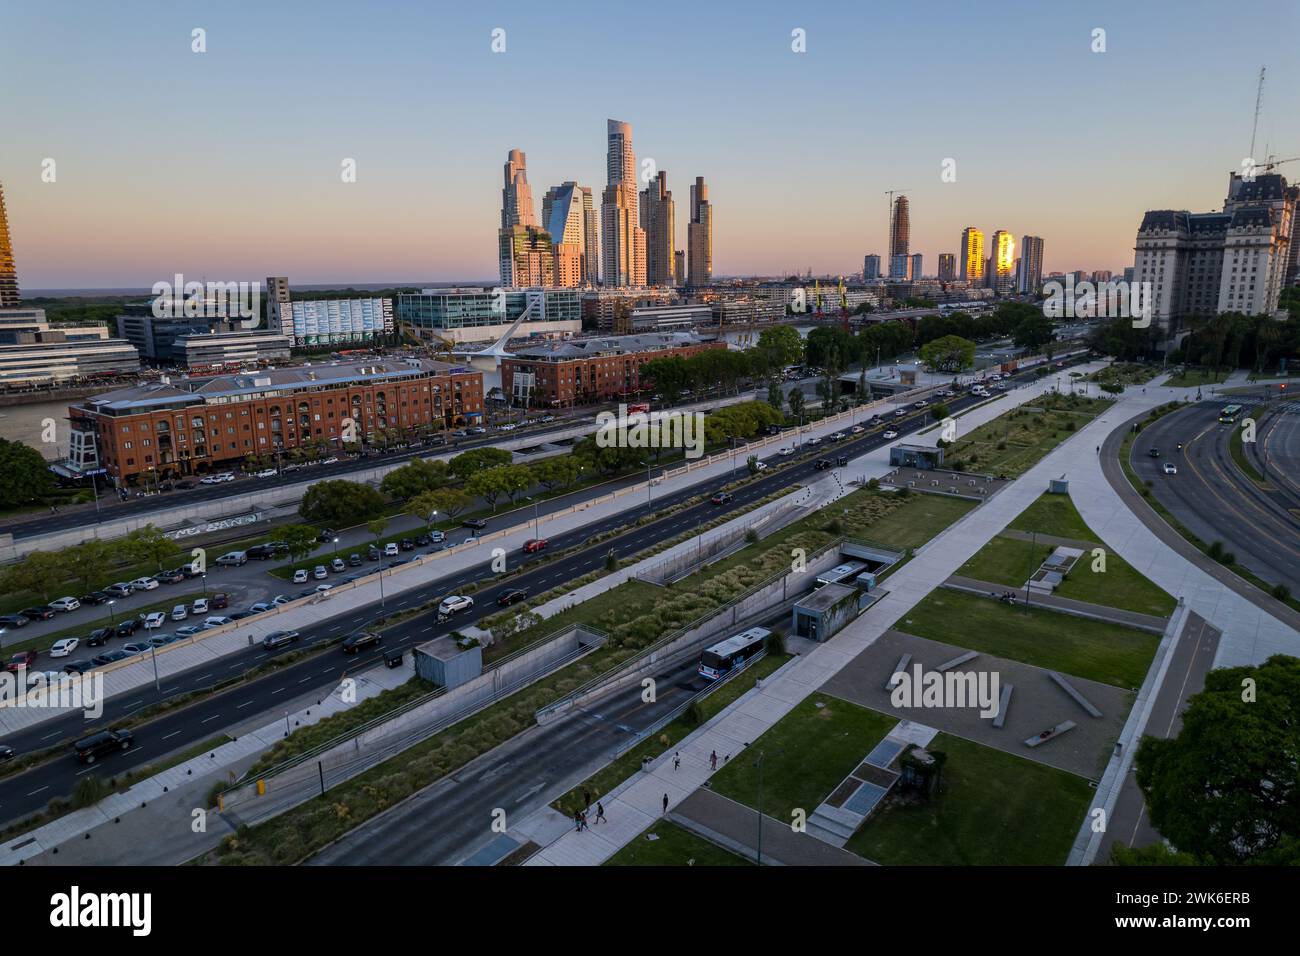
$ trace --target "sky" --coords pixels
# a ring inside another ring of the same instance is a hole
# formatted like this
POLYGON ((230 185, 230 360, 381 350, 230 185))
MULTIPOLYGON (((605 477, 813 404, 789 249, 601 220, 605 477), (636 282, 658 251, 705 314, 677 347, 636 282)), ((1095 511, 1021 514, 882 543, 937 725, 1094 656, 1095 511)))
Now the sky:
MULTIPOLYGON (((510 148, 525 150, 537 214, 546 188, 570 179, 603 190, 607 117, 632 123, 637 157, 665 170, 676 200, 677 247, 685 249, 690 183, 704 175, 714 205, 714 275, 859 273, 865 253, 887 254, 887 189, 909 190, 913 250, 933 275, 940 252, 957 252, 963 226, 1043 236, 1046 270, 1120 269, 1129 264, 1142 212, 1152 208, 1219 209, 1231 173, 1249 153, 1259 69, 1268 66, 1255 158, 1300 156, 1300 59, 1293 54, 1300 7, 1294 0, 1091 2, 848 2, 466 3, 89 0, 0 0, 0 170, 22 288, 148 287, 171 276, 227 281, 286 274, 294 284, 484 280, 494 277, 503 167, 510 148), (505 52, 492 52, 492 31, 504 29, 505 52), (194 29, 205 30, 206 52, 192 51, 194 29), (347 159, 355 160, 356 182, 341 181, 347 159), (806 52, 792 51, 794 30, 803 30, 806 52), (1096 29, 1104 30, 1105 52, 1094 52, 1096 29), (956 181, 941 178, 950 158, 956 181)), ((1278 170, 1300 180, 1300 161, 1278 170)))

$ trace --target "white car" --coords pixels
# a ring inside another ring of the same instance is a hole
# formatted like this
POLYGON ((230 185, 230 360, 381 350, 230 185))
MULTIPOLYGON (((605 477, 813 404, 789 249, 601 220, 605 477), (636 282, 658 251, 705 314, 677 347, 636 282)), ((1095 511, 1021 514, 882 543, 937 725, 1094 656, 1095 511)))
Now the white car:
POLYGON ((448 615, 457 613, 471 608, 475 605, 472 597, 459 595, 450 595, 441 602, 438 609, 438 613, 442 615, 448 615))
POLYGON ((209 605, 207 598, 198 598, 193 601, 190 607, 190 613, 196 615, 208 613, 209 605))
POLYGON ((299 584, 306 583, 308 580, 308 571, 305 569, 296 569, 293 574, 292 583, 299 584))
POLYGON ((270 603, 272 607, 279 607, 289 603, 293 599, 286 595, 276 595, 270 603))
POLYGON ((48 605, 58 611, 65 612, 69 612, 75 610, 81 606, 80 601, 74 597, 66 596, 54 600, 48 605))
POLYGON ((260 479, 274 477, 278 474, 275 469, 265 469, 255 473, 255 477, 260 479))
POLYGON ((322 584, 317 586, 315 590, 319 593, 325 593, 333 589, 333 584, 322 584))
POLYGON ((323 465, 327 465, 336 463, 340 460, 336 456, 332 456, 325 459, 320 463, 323 465))
POLYGON ((155 589, 160 586, 158 581, 151 577, 141 577, 130 582, 131 587, 135 590, 139 590, 146 591, 155 589))
POLYGON ((200 484, 205 485, 214 485, 220 482, 217 477, 209 475, 200 479, 200 484))
POLYGON ((445 539, 445 533, 439 530, 430 531, 430 539, 431 543, 442 543, 445 539))
POLYGON ((779 449, 779 455, 784 457, 793 455, 794 451, 793 447, 787 446, 779 449))
POLYGON ((399 545, 394 542, 390 542, 385 545, 384 552, 384 557, 395 557, 399 555, 399 545))
POLYGON ((66 638, 55 642, 51 647, 49 652, 51 657, 61 657, 69 655, 79 644, 79 638, 66 638))
POLYGON ((229 482, 235 480, 235 475, 230 472, 224 472, 216 475, 215 478, 216 482, 229 482))
POLYGON ((167 615, 162 612, 151 612, 144 616, 143 622, 145 629, 155 629, 163 626, 167 619, 167 615))
POLYGON ((175 621, 185 620, 188 616, 188 610, 186 605, 182 604, 178 604, 171 610, 171 619, 175 621))
POLYGON ((327 568, 323 565, 317 565, 313 570, 312 575, 315 579, 319 580, 327 578, 328 574, 327 568))
POLYGON ((768 466, 765 462, 759 461, 755 463, 755 468, 756 472, 762 472, 768 470, 768 466))
POLYGON ((1167 475, 1177 475, 1177 467, 1171 462, 1165 462, 1163 466, 1163 472, 1167 475))
POLYGON ((819 437, 812 437, 807 440, 807 444, 811 446, 815 446, 820 444, 823 438, 819 437))
POLYGON ((228 617, 220 616, 212 616, 205 619, 202 626, 206 629, 216 628, 228 624, 233 623, 233 619, 228 617))
POLYGON ((899 437, 899 433, 895 430, 889 429, 891 430, 887 430, 883 433, 883 437, 887 440, 891 440, 899 437))
POLYGON ((860 425, 854 425, 850 430, 852 434, 860 434, 865 431, 864 427, 860 425))
POLYGON ((124 582, 118 582, 104 589, 106 592, 116 597, 122 598, 130 595, 134 590, 132 584, 124 582))

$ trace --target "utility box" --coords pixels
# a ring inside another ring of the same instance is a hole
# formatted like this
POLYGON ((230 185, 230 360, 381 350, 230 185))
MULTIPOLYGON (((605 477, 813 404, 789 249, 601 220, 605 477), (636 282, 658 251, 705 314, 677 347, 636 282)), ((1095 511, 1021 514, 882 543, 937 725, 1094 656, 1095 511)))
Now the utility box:
POLYGON ((1068 495, 1069 491, 1069 481, 1063 477, 1049 480, 1049 485, 1048 492, 1054 494, 1063 494, 1068 495))
POLYGON ((462 647, 449 636, 443 636, 416 647, 413 653, 417 675, 448 690, 474 679, 482 673, 482 648, 475 640, 470 647, 462 647))

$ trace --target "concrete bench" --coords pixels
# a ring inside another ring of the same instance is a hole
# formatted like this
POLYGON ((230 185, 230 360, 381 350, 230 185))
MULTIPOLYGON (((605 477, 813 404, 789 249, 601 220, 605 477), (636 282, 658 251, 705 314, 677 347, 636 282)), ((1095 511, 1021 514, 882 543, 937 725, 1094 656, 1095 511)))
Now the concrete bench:
POLYGON ((1063 677, 1059 673, 1049 671, 1049 677, 1069 696, 1092 717, 1096 718, 1103 717, 1102 712, 1098 709, 1063 677))
POLYGON ((1047 730, 1046 730, 1035 736, 1028 738, 1024 741, 1025 745, 1032 748, 1049 741, 1073 729, 1076 725, 1073 721, 1067 720, 1047 730))
POLYGON ((992 722, 994 728, 1002 728, 1009 708, 1009 704, 1014 687, 1012 684, 1007 684, 1002 687, 999 699, 998 712, 992 722))
POLYGON ((892 690, 898 681, 896 677, 900 672, 905 672, 911 661, 912 657, 911 653, 904 653, 900 658, 896 666, 891 672, 884 685, 884 689, 888 691, 892 690))
POLYGON ((978 652, 970 651, 939 665, 936 670, 941 673, 968 662, 979 656, 978 652))

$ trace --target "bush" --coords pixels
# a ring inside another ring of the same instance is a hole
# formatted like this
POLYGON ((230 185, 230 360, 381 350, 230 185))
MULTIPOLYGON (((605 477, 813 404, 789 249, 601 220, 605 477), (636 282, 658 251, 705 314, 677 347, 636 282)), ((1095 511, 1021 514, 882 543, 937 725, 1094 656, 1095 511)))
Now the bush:
POLYGON ((753 528, 749 528, 745 534, 745 541, 750 544, 756 543, 760 540, 758 532, 753 528))
POLYGON ((1005 450, 1007 446, 1006 440, 1000 440, 995 447, 999 450, 1005 450))
MULTIPOLYGON (((1210 544, 1207 550, 1208 556, 1217 561, 1222 559, 1224 552, 1224 547, 1221 541, 1216 540, 1210 544)), ((1146 484, 1151 485, 1150 480, 1146 484)))
POLYGON ((96 775, 92 774, 83 777, 77 782, 73 790, 72 799, 73 806, 79 809, 91 806, 98 802, 108 795, 111 789, 108 784, 96 775))
POLYGON ((912 494, 911 489, 905 486, 903 486, 898 488, 897 493, 897 497, 906 499, 912 494))
POLYGON ((838 518, 829 522, 824 529, 827 533, 838 536, 843 534, 843 526, 838 518))
POLYGON ((700 701, 695 699, 687 708, 683 714, 682 719, 688 726, 697 727, 702 726, 706 719, 704 711, 700 701))
POLYGON ((880 482, 878 478, 871 478, 867 483, 867 488, 872 491, 877 491, 880 486, 880 482))
POLYGON ((955 472, 964 472, 966 469, 966 464, 963 460, 959 459, 951 463, 951 469, 955 472))
POLYGON ((1271 594, 1275 599, 1286 602, 1290 597, 1290 590, 1285 584, 1276 584, 1271 590, 1271 594))

